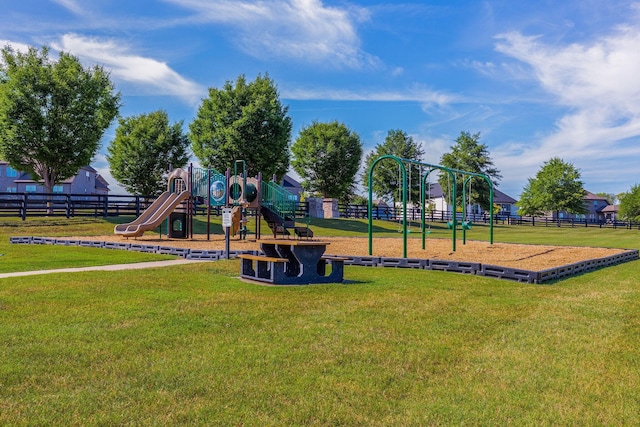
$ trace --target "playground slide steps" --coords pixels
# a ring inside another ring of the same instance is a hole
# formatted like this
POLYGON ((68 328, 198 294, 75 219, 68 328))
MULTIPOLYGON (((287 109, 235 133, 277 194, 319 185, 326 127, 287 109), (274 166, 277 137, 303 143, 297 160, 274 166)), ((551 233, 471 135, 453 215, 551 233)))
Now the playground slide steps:
POLYGON ((307 226, 296 226, 294 219, 287 215, 283 217, 272 209, 263 205, 261 207, 261 213, 270 228, 274 232, 274 237, 277 235, 284 235, 288 236, 291 234, 289 230, 293 230, 294 234, 300 238, 312 238, 314 234, 312 230, 307 226))

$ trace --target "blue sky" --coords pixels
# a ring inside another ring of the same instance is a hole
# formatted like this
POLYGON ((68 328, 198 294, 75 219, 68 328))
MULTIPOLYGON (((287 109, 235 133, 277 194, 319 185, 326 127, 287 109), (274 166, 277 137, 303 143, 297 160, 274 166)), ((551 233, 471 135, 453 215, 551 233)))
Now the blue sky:
MULTIPOLYGON (((27 0, 3 2, 0 18, 0 44, 21 48, 45 45, 77 55, 86 65, 101 64, 108 70, 123 98, 122 117, 166 109, 172 121, 183 120, 186 131, 209 87, 219 87, 243 73, 249 80, 267 72, 274 81, 294 123, 293 139, 301 128, 315 121, 341 121, 360 135, 366 152, 383 141, 389 129, 402 129, 423 145, 426 163, 436 164, 462 130, 480 134, 502 176, 500 189, 517 199, 529 177, 533 177, 545 161, 556 155, 580 169, 588 191, 620 193, 639 182, 640 136, 640 2, 612 0, 379 1, 273 0, 269 1, 163 0, 27 0)), ((104 153, 114 134, 114 126, 105 133, 102 150, 93 164, 110 181, 113 192, 123 194, 109 172, 104 153)))

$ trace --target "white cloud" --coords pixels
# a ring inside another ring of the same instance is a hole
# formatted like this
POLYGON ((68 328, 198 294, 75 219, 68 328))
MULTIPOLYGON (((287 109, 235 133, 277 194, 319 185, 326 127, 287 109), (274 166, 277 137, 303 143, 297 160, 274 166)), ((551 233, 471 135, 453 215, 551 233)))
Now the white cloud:
POLYGON ((23 53, 27 53, 30 46, 26 44, 18 42, 7 40, 0 39, 0 48, 4 48, 5 46, 9 46, 13 48, 15 51, 23 53))
POLYGON ((53 0, 54 2, 59 4, 73 13, 77 15, 82 15, 84 14, 84 10, 80 5, 78 1, 74 0, 53 0))
POLYGON ((208 0, 165 0, 196 11, 201 21, 226 24, 234 27, 233 38, 245 52, 254 57, 267 58, 274 56, 302 60, 331 67, 345 67, 355 68, 375 66, 379 63, 379 59, 361 50, 355 24, 369 18, 364 8, 353 8, 349 9, 324 6, 321 0, 299 0, 247 1, 225 0, 213 2, 208 0))
MULTIPOLYGON (((543 162, 554 156, 558 156, 591 173, 611 173, 610 168, 604 171, 596 166, 597 163, 616 158, 620 168, 627 168, 627 162, 636 162, 640 153, 640 78, 640 29, 625 26, 618 28, 609 35, 587 42, 556 46, 545 44, 541 37, 527 36, 517 33, 509 33, 498 36, 497 50, 528 65, 534 78, 543 89, 554 97, 556 104, 567 107, 567 113, 557 120, 554 128, 540 139, 540 144, 528 146, 517 144, 501 147, 498 153, 502 164, 518 164, 522 169, 531 171, 528 176, 533 176, 543 162)), ((585 181, 590 177, 584 175, 585 181)))
POLYGON ((110 169, 108 161, 103 153, 98 153, 94 159, 92 165, 101 176, 108 182, 109 186, 109 193, 112 195, 126 195, 131 194, 125 190, 112 175, 110 169))
POLYGON ((398 77, 404 74, 404 68, 402 67, 396 67, 391 71, 391 75, 394 77, 398 77))
POLYGON ((197 84, 183 77, 165 63, 152 58, 144 57, 131 53, 129 48, 121 42, 114 40, 106 40, 85 37, 74 34, 65 34, 58 43, 51 44, 54 48, 71 53, 81 58, 84 62, 101 64, 110 71, 113 78, 119 81, 132 84, 146 94, 178 96, 191 103, 196 103, 204 92, 204 89, 197 84))
POLYGON ((388 91, 382 90, 378 91, 372 90, 363 91, 332 89, 284 89, 281 94, 283 98, 295 100, 320 100, 343 101, 359 101, 392 102, 405 101, 418 102, 427 105, 444 105, 460 100, 457 96, 431 90, 421 87, 416 87, 402 91, 388 91))

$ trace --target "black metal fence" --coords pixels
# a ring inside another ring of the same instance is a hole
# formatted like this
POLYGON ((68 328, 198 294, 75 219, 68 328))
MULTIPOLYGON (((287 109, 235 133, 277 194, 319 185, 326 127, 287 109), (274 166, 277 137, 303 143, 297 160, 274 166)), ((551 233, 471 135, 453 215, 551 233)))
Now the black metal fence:
MULTIPOLYGON (((596 219, 584 219, 566 218, 556 219, 545 217, 518 216, 502 212, 493 215, 496 224, 520 225, 554 227, 586 227, 636 229, 640 229, 640 223, 627 221, 596 219)), ((390 206, 373 206, 372 218, 393 221, 401 221, 403 217, 402 208, 390 206)), ((339 210, 341 218, 368 218, 368 205, 339 204, 339 210)), ((448 211, 431 210, 425 213, 425 219, 429 222, 438 222, 445 223, 452 220, 453 214, 448 211)), ((464 219, 477 223, 489 223, 489 214, 469 214, 464 219)), ((407 207, 407 220, 416 222, 421 221, 421 209, 407 207)), ((463 220, 462 216, 459 212, 457 216, 458 220, 463 220)))
POLYGON ((21 217, 24 221, 27 217, 50 216, 64 216, 68 217, 83 216, 101 217, 127 215, 137 216, 153 202, 154 198, 138 196, 102 195, 67 194, 17 193, 16 193, 0 192, 0 217, 21 217))
MULTIPOLYGON (((27 217, 56 216, 73 217, 80 216, 103 217, 130 216, 138 216, 153 203, 156 197, 144 196, 118 195, 101 195, 67 194, 20 193, 0 192, 0 217, 21 217, 24 221, 27 217)), ((196 200, 193 206, 195 215, 207 215, 206 203, 202 200, 196 200)), ((296 216, 302 217, 308 215, 308 203, 299 203, 296 209, 296 216)), ((221 215, 221 207, 212 207, 211 215, 221 215)))

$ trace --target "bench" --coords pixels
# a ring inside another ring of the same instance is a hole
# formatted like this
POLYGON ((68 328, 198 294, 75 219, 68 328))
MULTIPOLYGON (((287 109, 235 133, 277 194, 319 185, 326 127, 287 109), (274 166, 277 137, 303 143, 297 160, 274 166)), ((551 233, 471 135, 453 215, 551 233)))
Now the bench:
POLYGON ((273 283, 285 274, 285 265, 289 260, 286 258, 275 257, 259 255, 243 254, 239 254, 238 257, 241 261, 241 277, 246 279, 259 281, 273 283))
POLYGON ((317 266, 317 273, 321 276, 330 278, 330 280, 341 281, 343 276, 344 268, 344 262, 350 259, 349 258, 327 255, 323 255, 320 259, 320 261, 317 266), (326 267, 328 262, 331 266, 331 272, 328 277, 326 274, 326 267))

